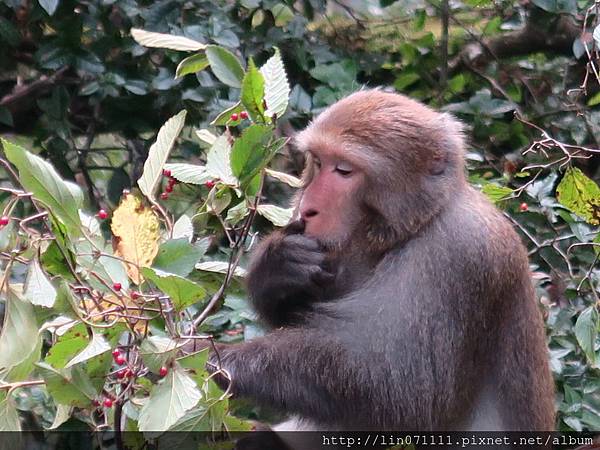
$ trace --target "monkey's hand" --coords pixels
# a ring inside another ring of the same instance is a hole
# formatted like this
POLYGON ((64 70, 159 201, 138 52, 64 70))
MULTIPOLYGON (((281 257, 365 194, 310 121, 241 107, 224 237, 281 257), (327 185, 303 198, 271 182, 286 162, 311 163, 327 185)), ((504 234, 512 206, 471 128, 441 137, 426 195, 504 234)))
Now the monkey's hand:
POLYGON ((333 283, 335 276, 323 248, 316 239, 300 234, 304 228, 304 223, 299 221, 292 223, 282 230, 274 233, 262 244, 255 254, 251 263, 247 279, 247 284, 252 304, 262 320, 272 326, 281 326, 296 320, 299 312, 307 309, 313 302, 324 300, 327 287, 333 283))

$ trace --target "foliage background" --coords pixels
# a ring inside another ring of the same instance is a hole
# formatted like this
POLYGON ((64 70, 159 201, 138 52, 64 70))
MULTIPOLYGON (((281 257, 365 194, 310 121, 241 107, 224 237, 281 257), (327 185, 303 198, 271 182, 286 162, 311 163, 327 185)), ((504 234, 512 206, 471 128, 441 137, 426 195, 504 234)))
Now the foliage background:
MULTIPOLYGON (((297 0, 188 1, 184 0, 139 1, 1 0, 0 5, 0 133, 51 162, 63 178, 76 182, 85 190, 87 211, 114 210, 124 190, 134 188, 159 126, 182 109, 188 110, 185 129, 169 162, 204 163, 206 146, 190 128, 210 128, 210 121, 238 100, 239 90, 225 85, 208 70, 175 79, 175 72, 185 53, 143 48, 129 35, 132 27, 177 35, 226 47, 244 60, 252 56, 259 67, 279 47, 292 90, 288 112, 278 123, 278 134, 287 136, 328 105, 362 86, 386 86, 459 116, 466 125, 470 144, 467 155, 469 180, 495 200, 518 229, 528 247, 540 306, 546 320, 551 364, 557 387, 558 428, 562 430, 600 430, 600 375, 598 363, 598 317, 600 189, 600 110, 600 100, 598 11, 593 2, 570 0, 471 0, 457 1, 417 0, 345 1, 297 0)), ((203 325, 203 331, 215 333, 225 342, 248 338, 259 332, 246 305, 243 292, 237 289, 226 298, 224 306, 203 325)), ((21 420, 48 427, 57 413, 52 401, 41 386, 18 390, 14 395, 21 420)), ((207 194, 205 186, 178 186, 166 205, 175 216, 198 210, 198 198, 207 194)), ((209 237, 211 255, 223 261, 229 252, 220 222, 213 217, 193 224, 200 237, 209 237)), ((287 148, 273 161, 276 168, 298 175, 303 163, 293 148, 287 148)), ((262 191, 269 203, 286 207, 291 189, 270 180, 262 191)), ((269 231, 270 223, 259 216, 254 224, 257 231, 269 231)), ((0 202, 7 203, 11 194, 0 191, 0 202)), ((4 186, 10 186, 10 177, 4 176, 4 186)))

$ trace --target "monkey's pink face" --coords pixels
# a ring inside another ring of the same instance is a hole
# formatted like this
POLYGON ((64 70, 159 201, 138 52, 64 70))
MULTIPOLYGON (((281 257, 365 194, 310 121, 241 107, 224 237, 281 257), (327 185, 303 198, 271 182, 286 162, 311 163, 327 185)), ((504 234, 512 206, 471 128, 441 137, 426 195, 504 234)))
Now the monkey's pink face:
POLYGON ((308 163, 314 166, 310 168, 313 176, 302 194, 299 208, 300 216, 305 222, 305 234, 318 238, 325 244, 336 245, 344 243, 362 219, 362 212, 357 198, 361 187, 364 183, 364 176, 362 172, 347 161, 340 159, 334 155, 322 155, 318 156, 313 154, 308 163))

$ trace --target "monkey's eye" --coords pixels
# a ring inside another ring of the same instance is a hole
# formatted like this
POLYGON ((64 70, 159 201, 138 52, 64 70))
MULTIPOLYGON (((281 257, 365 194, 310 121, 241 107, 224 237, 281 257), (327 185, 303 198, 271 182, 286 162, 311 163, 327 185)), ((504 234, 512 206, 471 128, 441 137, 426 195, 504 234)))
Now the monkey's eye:
POLYGON ((345 162, 338 162, 334 170, 343 176, 347 176, 351 175, 353 171, 352 167, 349 163, 345 162))

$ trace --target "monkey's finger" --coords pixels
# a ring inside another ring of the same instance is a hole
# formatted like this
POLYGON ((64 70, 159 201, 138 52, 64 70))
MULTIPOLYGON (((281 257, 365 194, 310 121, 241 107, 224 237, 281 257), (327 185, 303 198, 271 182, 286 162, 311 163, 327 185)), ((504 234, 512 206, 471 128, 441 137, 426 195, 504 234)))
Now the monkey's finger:
POLYGON ((321 245, 314 239, 298 234, 288 236, 283 240, 283 244, 290 252, 294 251, 298 248, 302 248, 307 250, 316 251, 321 251, 321 245))
POLYGON ((290 235, 303 233, 305 228, 305 222, 302 218, 292 222, 285 226, 282 231, 283 231, 284 235, 290 235))
POLYGON ((311 278, 312 280, 320 286, 322 286, 333 283, 336 277, 335 274, 322 270, 321 271, 313 274, 311 278))
POLYGON ((314 251, 310 249, 300 248, 296 248, 293 252, 289 252, 287 258, 289 262, 299 263, 309 265, 318 265, 322 266, 325 262, 326 257, 322 252, 318 251, 314 251))

